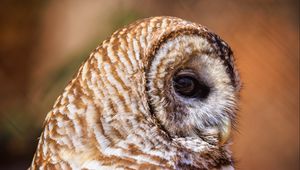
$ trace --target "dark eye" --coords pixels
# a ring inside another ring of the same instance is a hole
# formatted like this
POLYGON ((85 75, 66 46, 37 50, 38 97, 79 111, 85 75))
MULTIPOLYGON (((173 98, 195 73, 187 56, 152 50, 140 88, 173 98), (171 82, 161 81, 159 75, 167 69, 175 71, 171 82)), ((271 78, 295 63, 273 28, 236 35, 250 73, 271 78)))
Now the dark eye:
POLYGON ((207 97, 210 91, 210 88, 202 82, 198 80, 195 76, 190 73, 180 73, 176 75, 173 80, 173 86, 176 93, 184 97, 191 98, 199 98, 203 99, 207 97))

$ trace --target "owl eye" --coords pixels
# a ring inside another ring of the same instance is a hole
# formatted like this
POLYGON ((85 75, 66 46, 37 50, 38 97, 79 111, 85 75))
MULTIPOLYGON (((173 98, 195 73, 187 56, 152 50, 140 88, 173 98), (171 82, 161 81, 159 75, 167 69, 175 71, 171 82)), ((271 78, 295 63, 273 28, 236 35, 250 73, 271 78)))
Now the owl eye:
POLYGON ((189 98, 196 98, 205 99, 208 95, 210 91, 210 88, 202 82, 197 79, 194 74, 182 72, 176 75, 173 80, 173 86, 176 93, 184 97, 189 98))

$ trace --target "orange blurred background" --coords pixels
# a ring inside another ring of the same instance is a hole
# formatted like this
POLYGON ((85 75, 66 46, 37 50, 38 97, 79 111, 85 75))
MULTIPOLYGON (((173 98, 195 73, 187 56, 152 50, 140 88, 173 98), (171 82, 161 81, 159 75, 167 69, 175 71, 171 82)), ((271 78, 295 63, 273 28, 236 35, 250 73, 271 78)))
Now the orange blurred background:
POLYGON ((0 169, 24 169, 28 167, 33 155, 45 116, 64 87, 90 52, 116 29, 137 19, 151 16, 164 15, 176 16, 202 24, 214 31, 230 44, 234 51, 244 85, 241 96, 239 116, 238 132, 234 134, 233 152, 237 160, 237 169, 299 169, 299 0, 262 0, 226 1, 216 0, 212 1, 204 0, 118 0, 109 1, 101 0, 90 0, 84 1, 72 0, 56 1, 44 0, 12 1, 2 0, 0 4, 0 169))

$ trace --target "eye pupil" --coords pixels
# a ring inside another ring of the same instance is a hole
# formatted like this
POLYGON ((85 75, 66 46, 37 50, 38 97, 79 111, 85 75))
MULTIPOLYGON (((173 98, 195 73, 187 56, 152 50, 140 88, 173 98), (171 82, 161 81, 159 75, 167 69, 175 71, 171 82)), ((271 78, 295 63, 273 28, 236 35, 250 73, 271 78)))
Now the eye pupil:
POLYGON ((190 75, 177 75, 173 80, 173 85, 175 92, 184 97, 193 98, 202 98, 202 99, 207 97, 210 89, 208 89, 210 88, 203 83, 202 83, 192 76, 190 75))
POLYGON ((174 86, 176 91, 179 93, 187 95, 187 96, 192 95, 192 93, 195 89, 195 83, 196 83, 194 79, 190 77, 180 77, 176 78, 174 82, 175 82, 174 86))

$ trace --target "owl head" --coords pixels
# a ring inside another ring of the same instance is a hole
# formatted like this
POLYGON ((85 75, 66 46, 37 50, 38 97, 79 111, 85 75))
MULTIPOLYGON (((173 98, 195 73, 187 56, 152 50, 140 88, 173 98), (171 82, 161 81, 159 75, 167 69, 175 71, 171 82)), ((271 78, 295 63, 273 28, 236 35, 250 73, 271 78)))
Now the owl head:
POLYGON ((42 168, 71 169, 99 169, 103 168, 140 169, 219 169, 225 167, 232 167, 233 161, 228 145, 228 141, 235 116, 236 105, 240 86, 240 80, 235 66, 232 52, 228 45, 215 34, 198 24, 173 17, 153 17, 138 21, 117 31, 94 50, 82 65, 77 73, 57 100, 53 108, 48 114, 45 121, 45 126, 40 138, 39 144, 30 169, 42 168))
POLYGON ((170 136, 183 137, 199 137, 205 140, 205 137, 218 136, 217 142, 222 145, 228 140, 231 129, 235 119, 235 114, 240 86, 239 77, 234 65, 234 61, 232 52, 228 45, 216 35, 203 29, 188 28, 181 28, 166 34, 158 43, 154 45, 151 61, 146 73, 147 81, 147 92, 149 100, 149 106, 152 112, 164 129, 168 132, 170 136))

